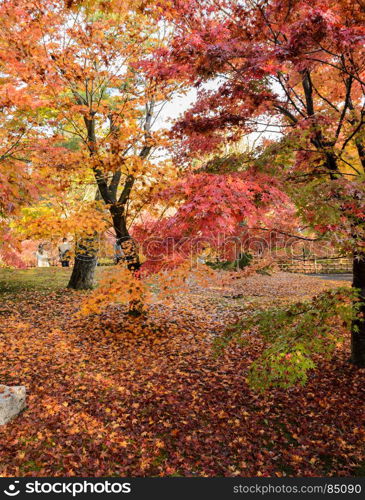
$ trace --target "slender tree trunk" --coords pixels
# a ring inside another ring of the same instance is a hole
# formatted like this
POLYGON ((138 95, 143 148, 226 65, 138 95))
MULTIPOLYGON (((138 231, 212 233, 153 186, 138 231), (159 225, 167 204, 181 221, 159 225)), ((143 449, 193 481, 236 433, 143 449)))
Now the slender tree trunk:
POLYGON ((359 158, 362 166, 365 172, 365 147, 361 141, 358 138, 355 142, 358 153, 359 158))
POLYGON ((68 284, 68 288, 79 290, 88 290, 94 288, 95 284, 95 270, 97 262, 97 242, 96 237, 90 238, 83 238, 77 243, 75 251, 75 261, 72 273, 68 284))
MULTIPOLYGON (((365 367, 365 252, 355 252, 353 259, 353 281, 352 286, 360 291, 359 296, 360 305, 356 317, 353 321, 351 327, 351 362, 355 365, 361 367, 365 367)), ((333 181, 335 179, 338 168, 336 160, 330 153, 326 157, 326 163, 330 173, 330 177, 333 181)), ((364 150, 360 148, 359 152, 360 160, 363 161, 360 154, 364 150)), ((360 221, 353 221, 355 226, 360 221)))
MULTIPOLYGON (((356 365, 360 367, 365 367, 365 252, 363 252, 354 256, 353 265, 353 287, 360 290, 360 299, 361 303, 357 318, 353 321, 351 335, 352 335, 351 344, 351 361, 356 365)), ((361 140, 357 139, 355 142, 362 167, 365 169, 365 148, 361 140)), ((364 220, 361 221, 364 225, 364 220)))
MULTIPOLYGON (((127 226, 124 211, 124 206, 119 204, 115 204, 110 207, 111 216, 112 216, 114 230, 123 252, 123 258, 129 270, 134 273, 139 270, 141 264, 140 263, 138 249, 133 239, 130 235, 127 226)), ((129 314, 135 316, 141 316, 143 309, 143 299, 134 299, 129 302, 129 314)))
POLYGON ((360 367, 365 367, 365 253, 354 256, 353 265, 353 287, 360 290, 360 297, 361 303, 357 318, 353 321, 351 335, 352 333, 351 346, 351 362, 360 367))
MULTIPOLYGON (((353 320, 351 331, 352 338, 351 343, 351 362, 360 367, 365 367, 365 252, 355 252, 353 260, 353 287, 360 290, 360 308, 357 313, 357 317, 353 320)), ((325 163, 331 180, 336 180, 340 171, 337 158, 328 147, 336 145, 325 140, 321 129, 317 129, 314 136, 311 140, 312 143, 318 151, 324 153, 325 163)), ((313 93, 313 87, 310 72, 306 70, 302 72, 303 78, 302 82, 305 99, 307 116, 311 117, 315 116, 313 93)), ((351 87, 353 82, 353 78, 349 77, 346 82, 346 86, 345 113, 347 108, 353 110, 354 108, 351 99, 351 87)), ((361 164, 365 170, 365 148, 360 139, 355 137, 355 143, 361 164)), ((291 117, 294 126, 297 122, 296 118, 284 109, 284 115, 291 117)), ((339 123, 339 130, 340 132, 345 115, 343 113, 339 123)), ((358 221, 354 220, 354 225, 358 225, 358 221)), ((360 222, 364 225, 364 219, 360 222)), ((354 125, 356 123, 350 122, 354 125)))
POLYGON ((129 270, 132 271, 138 271, 140 267, 140 261, 139 256, 138 249, 133 239, 130 235, 127 227, 126 220, 124 212, 124 206, 117 204, 111 206, 110 210, 113 222, 113 226, 116 234, 116 237, 121 245, 124 256, 125 261, 129 270))

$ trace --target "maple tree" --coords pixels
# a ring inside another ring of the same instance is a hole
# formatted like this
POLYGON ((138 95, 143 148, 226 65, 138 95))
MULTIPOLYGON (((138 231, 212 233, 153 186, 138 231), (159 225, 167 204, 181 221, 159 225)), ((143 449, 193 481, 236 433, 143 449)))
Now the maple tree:
MULTIPOLYGON (((173 2, 167 10, 167 17, 173 18, 177 31, 174 42, 164 53, 170 64, 160 67, 161 78, 172 77, 186 79, 198 85, 215 78, 217 84, 214 90, 202 89, 195 104, 175 127, 175 134, 181 139, 180 148, 188 159, 193 154, 204 154, 217 148, 228 134, 233 141, 262 127, 268 132, 279 134, 279 139, 266 150, 266 168, 283 178, 297 205, 300 214, 317 233, 329 235, 339 248, 353 253, 354 288, 360 289, 360 300, 365 300, 364 212, 363 196, 364 166, 364 10, 361 2, 305 1, 213 1, 199 2, 190 0, 173 2)), ((365 308, 363 304, 352 326, 352 361, 359 366, 365 366, 365 323, 363 319, 365 308)))
MULTIPOLYGON (((167 43, 161 30, 137 9, 139 3, 114 2, 105 8, 97 2, 68 2, 66 7, 50 1, 41 5, 16 2, 17 10, 11 1, 2 4, 2 21, 1 26, 3 50, 7 50, 8 65, 27 86, 28 93, 35 93, 49 108, 48 126, 52 128, 53 136, 39 161, 59 170, 63 170, 63 175, 74 181, 96 183, 96 208, 103 202, 109 213, 116 237, 122 247, 128 267, 136 271, 140 266, 138 251, 128 229, 128 218, 133 219, 168 172, 168 162, 151 157, 152 152, 164 145, 163 134, 151 129, 164 102, 177 86, 174 82, 158 84, 153 75, 143 73, 140 58, 148 59, 156 47, 167 43), (63 141, 65 148, 72 146, 72 154, 59 147, 63 141), (132 191, 138 191, 134 199, 132 191), (23 21, 20 28, 19 15, 23 21)), ((98 219, 105 217, 102 209, 95 220, 96 211, 90 211, 87 225, 80 217, 75 262, 69 286, 73 288, 89 288, 93 286, 93 276, 96 263, 98 219)), ((87 208, 84 213, 87 218, 87 208)))

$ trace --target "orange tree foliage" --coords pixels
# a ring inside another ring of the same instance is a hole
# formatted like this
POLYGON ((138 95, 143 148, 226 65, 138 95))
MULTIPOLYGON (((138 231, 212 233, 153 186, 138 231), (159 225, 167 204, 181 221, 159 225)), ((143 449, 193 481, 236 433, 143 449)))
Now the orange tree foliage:
POLYGON ((40 196, 57 190, 56 182, 49 179, 49 172, 45 165, 36 165, 35 160, 41 148, 44 137, 42 129, 43 119, 41 115, 42 102, 26 93, 21 85, 21 79, 9 74, 5 53, 0 50, 0 64, 2 75, 0 82, 0 241, 0 249, 1 261, 9 265, 23 266, 22 261, 17 254, 18 242, 11 225, 21 216, 21 210, 31 204, 36 203, 40 196))
MULTIPOLYGON (((245 219, 265 225, 264 219, 274 219, 274 209, 282 215, 287 200, 272 179, 252 172, 212 176, 210 185, 206 175, 193 175, 169 187, 176 173, 168 161, 152 158, 153 152, 167 144, 164 134, 152 128, 164 102, 178 86, 174 78, 161 80, 159 73, 152 70, 168 46, 169 37, 162 26, 135 5, 135 11, 118 1, 106 5, 95 2, 76 2, 66 7, 45 1, 40 11, 37 5, 18 1, 15 7, 10 0, 2 6, 1 29, 9 67, 19 75, 29 94, 38 96, 49 108, 47 124, 53 134, 38 157, 37 162, 54 170, 71 192, 66 199, 43 199, 39 209, 26 212, 20 227, 36 237, 60 237, 72 228, 81 235, 93 235, 104 228, 107 210, 117 236, 133 254, 134 267, 139 269, 139 258, 130 235, 129 227, 148 206, 151 200, 160 203, 167 198, 178 211, 177 215, 143 231, 136 232, 144 241, 154 226, 158 237, 170 238, 169 226, 179 230, 178 240, 199 235, 203 227, 205 237, 209 228, 214 230, 212 236, 216 241, 219 230, 231 236, 242 232, 239 224, 245 219), (86 199, 78 194, 87 183, 97 185, 96 202, 90 194, 86 199), (101 208, 99 199, 105 203, 106 211, 101 208), (19 18, 24 21, 19 27, 19 18), (199 184, 203 189, 199 195, 199 184)), ((288 220, 291 215, 289 207, 284 218, 288 220)))
MULTIPOLYGON (((159 83, 153 75, 145 74, 140 64, 140 59, 151 59, 153 50, 167 44, 167 34, 138 9, 138 2, 113 2, 107 5, 91 2, 69 2, 67 6, 50 1, 41 5, 8 1, 2 4, 0 25, 3 47, 6 51, 9 70, 17 74, 29 95, 38 97, 49 109, 47 127, 53 134, 38 161, 75 182, 89 183, 97 186, 96 199, 104 202, 105 210, 99 210, 99 219, 105 219, 105 212, 109 210, 109 218, 118 239, 128 243, 138 268, 138 256, 129 232, 129 225, 148 202, 150 197, 168 178, 172 170, 168 162, 162 158, 151 157, 152 153, 166 144, 163 133, 152 128, 164 102, 176 88, 174 81, 159 83)), ((77 207, 73 210, 75 223, 81 235, 93 235, 98 229, 97 211, 85 208, 80 211, 77 207)), ((92 206, 93 196, 89 194, 88 205, 92 206)), ((62 216, 59 222, 62 227, 62 216)))

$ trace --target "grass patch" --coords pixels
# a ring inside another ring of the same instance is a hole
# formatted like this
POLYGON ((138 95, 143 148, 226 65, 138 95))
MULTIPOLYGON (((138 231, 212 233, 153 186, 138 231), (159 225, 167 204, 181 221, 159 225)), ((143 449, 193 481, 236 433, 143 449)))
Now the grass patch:
MULTIPOLYGON (((14 269, 4 268, 0 269, 0 293, 18 293, 24 291, 56 291, 66 288, 73 268, 52 267, 47 268, 14 269)), ((96 272, 96 278, 98 278, 103 267, 97 267, 96 272)))

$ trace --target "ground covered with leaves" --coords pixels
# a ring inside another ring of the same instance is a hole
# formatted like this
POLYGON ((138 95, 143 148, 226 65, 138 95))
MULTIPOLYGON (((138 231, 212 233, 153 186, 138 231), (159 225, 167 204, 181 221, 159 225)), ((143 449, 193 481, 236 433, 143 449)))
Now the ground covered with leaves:
POLYGON ((127 317, 122 306, 111 307, 103 314, 80 318, 76 315, 84 294, 62 289, 59 282, 41 290, 33 286, 17 292, 8 287, 3 291, 0 312, 0 381, 8 385, 26 385, 28 394, 27 407, 21 415, 0 429, 0 475, 8 476, 323 476, 360 474, 364 456, 364 370, 356 369, 348 363, 349 345, 339 348, 331 361, 322 361, 316 370, 311 372, 306 386, 287 390, 277 389, 263 395, 253 392, 247 384, 247 368, 263 347, 255 335, 245 347, 233 345, 219 358, 212 355, 212 341, 230 323, 255 308, 300 299, 343 284, 285 273, 278 273, 272 276, 254 276, 232 279, 230 286, 206 288, 192 287, 190 293, 179 294, 171 305, 155 304, 151 306, 148 316, 142 319, 127 317))

